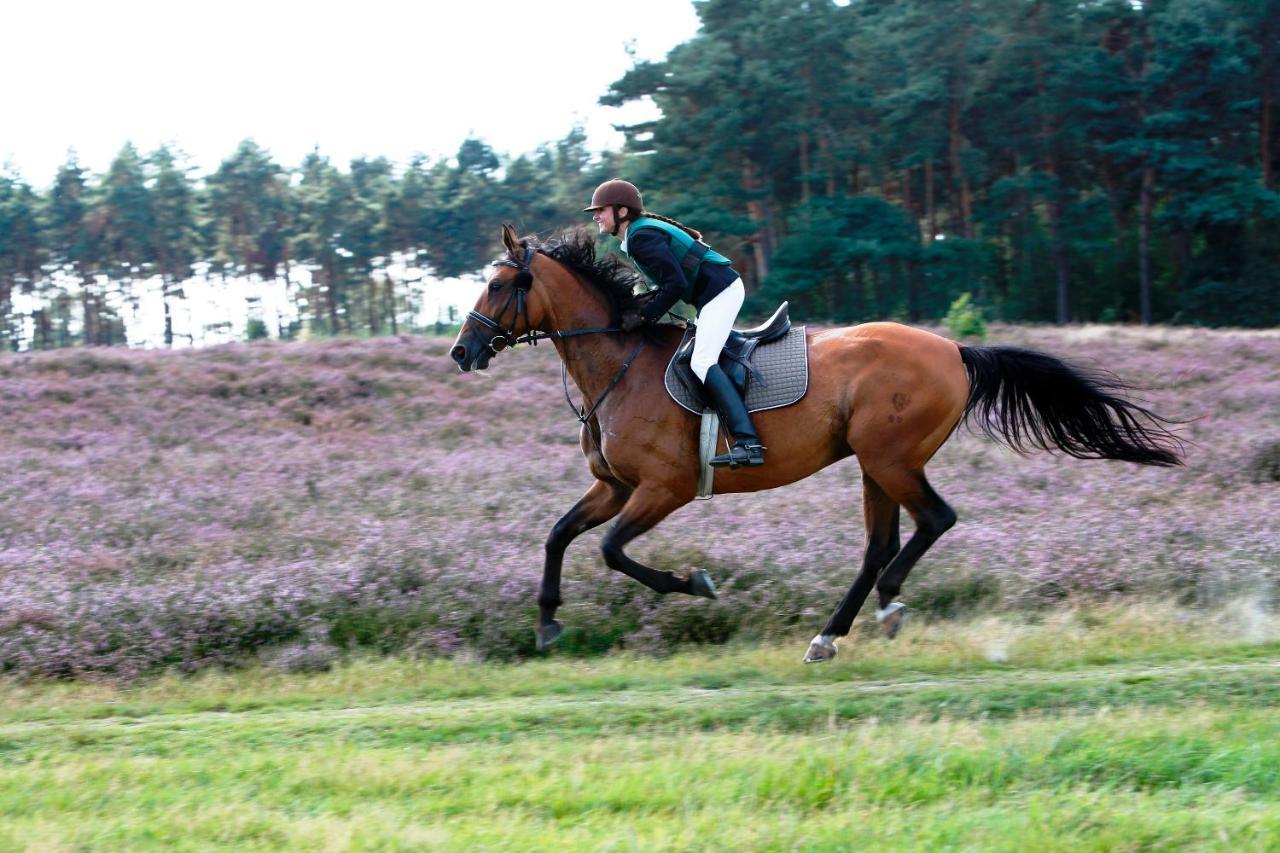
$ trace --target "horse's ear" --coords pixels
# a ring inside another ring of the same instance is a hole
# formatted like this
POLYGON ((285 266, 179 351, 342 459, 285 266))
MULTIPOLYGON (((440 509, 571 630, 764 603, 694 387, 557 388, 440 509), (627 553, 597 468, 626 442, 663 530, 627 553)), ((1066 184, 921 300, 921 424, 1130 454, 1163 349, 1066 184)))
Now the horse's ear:
POLYGON ((504 223, 502 227, 502 239, 509 256, 516 257, 520 255, 524 248, 513 226, 508 223, 504 223))

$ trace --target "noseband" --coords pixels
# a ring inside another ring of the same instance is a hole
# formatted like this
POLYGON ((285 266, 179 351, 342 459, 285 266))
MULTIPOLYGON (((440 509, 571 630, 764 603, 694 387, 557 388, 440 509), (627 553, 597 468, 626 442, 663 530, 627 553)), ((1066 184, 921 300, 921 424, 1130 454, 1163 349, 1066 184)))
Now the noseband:
MULTIPOLYGON (((527 294, 532 285, 531 261, 537 251, 526 245, 522 259, 506 258, 495 261, 494 266, 506 266, 517 270, 512 293, 495 319, 473 310, 466 316, 494 334, 486 346, 495 355, 509 346, 525 343, 536 345, 538 341, 553 338, 563 340, 571 337, 590 334, 623 332, 619 327, 606 327, 561 331, 546 333, 531 329, 519 337, 510 329, 503 326, 500 321, 514 301, 515 305, 515 324, 523 317, 528 328, 527 294)), ((569 395, 567 376, 567 351, 562 361, 562 381, 566 399, 578 420, 585 424, 620 381, 645 345, 643 338, 601 395, 589 409, 575 405, 569 395)))

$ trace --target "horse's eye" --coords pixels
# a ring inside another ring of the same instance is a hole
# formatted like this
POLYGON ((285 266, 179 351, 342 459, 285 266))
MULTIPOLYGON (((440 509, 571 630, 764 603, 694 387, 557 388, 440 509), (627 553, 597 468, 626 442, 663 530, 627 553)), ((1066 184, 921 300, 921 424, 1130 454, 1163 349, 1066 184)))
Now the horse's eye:
POLYGON ((492 292, 500 291, 503 285, 501 281, 492 281, 489 285, 489 290, 492 292))

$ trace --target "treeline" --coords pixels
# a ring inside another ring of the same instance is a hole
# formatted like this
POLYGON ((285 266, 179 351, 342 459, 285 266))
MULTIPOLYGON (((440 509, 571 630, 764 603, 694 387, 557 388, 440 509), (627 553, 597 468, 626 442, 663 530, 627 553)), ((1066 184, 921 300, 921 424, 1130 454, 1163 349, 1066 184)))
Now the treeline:
POLYGON ((595 183, 620 174, 640 184, 652 209, 689 221, 736 261, 760 310, 785 297, 812 319, 936 318, 965 293, 991 316, 1016 321, 1125 321, 1280 326, 1280 131, 1280 0, 850 0, 697 0, 702 30, 660 62, 639 63, 603 94, 606 106, 652 97, 662 111, 655 122, 628 128, 625 150, 593 157, 580 129, 523 157, 502 157, 479 139, 466 140, 450 160, 416 159, 400 168, 380 157, 338 166, 317 152, 290 169, 248 140, 213 173, 199 178, 168 148, 144 156, 127 144, 104 175, 90 175, 72 157, 45 191, 12 174, 0 177, 0 345, 40 347, 121 342, 121 314, 139 281, 160 279, 166 314, 165 343, 173 343, 170 307, 191 275, 257 277, 287 289, 301 319, 275 334, 396 332, 413 311, 411 287, 388 272, 394 265, 445 277, 477 270, 493 257, 500 221, 542 232, 584 221, 578 212, 595 183))
POLYGON ((178 153, 166 148, 144 155, 126 143, 104 175, 91 175, 71 156, 46 191, 38 191, 16 174, 0 175, 0 347, 40 349, 78 344, 107 345, 125 342, 122 307, 138 297, 139 282, 160 279, 164 311, 163 343, 174 345, 173 302, 184 298, 183 283, 198 274, 207 278, 252 277, 286 289, 301 318, 286 328, 268 329, 261 318, 250 317, 249 335, 346 334, 396 333, 413 313, 411 282, 425 273, 445 278, 475 272, 493 258, 501 221, 514 221, 534 232, 586 220, 579 212, 596 184, 618 170, 617 156, 591 157, 581 128, 527 156, 504 160, 481 140, 466 139, 454 158, 432 162, 420 156, 399 170, 386 158, 356 159, 343 169, 315 151, 296 168, 285 168, 253 141, 247 140, 211 174, 197 178, 178 153), (414 271, 410 276, 391 276, 391 266, 414 271), (14 310, 20 295, 29 310, 14 310))
POLYGON ((603 102, 616 105, 650 95, 662 109, 662 120, 630 130, 628 170, 652 194, 653 206, 696 224, 739 255, 762 304, 788 296, 810 315, 845 320, 887 316, 938 317, 958 294, 968 292, 995 317, 1035 321, 1123 320, 1243 325, 1280 325, 1280 145, 1276 102, 1280 94, 1280 0, 856 0, 839 6, 827 0, 701 0, 702 31, 658 63, 640 64, 613 85, 603 102))

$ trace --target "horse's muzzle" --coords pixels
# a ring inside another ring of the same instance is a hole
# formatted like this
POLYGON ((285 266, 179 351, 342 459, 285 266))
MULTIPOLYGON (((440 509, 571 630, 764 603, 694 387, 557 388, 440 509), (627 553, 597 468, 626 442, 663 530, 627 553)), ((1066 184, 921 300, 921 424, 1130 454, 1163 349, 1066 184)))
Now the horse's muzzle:
POLYGON ((478 345, 474 344, 469 345, 460 343, 451 348, 450 356, 462 372, 467 372, 473 369, 482 370, 487 368, 490 360, 495 353, 493 349, 483 344, 478 345))

